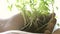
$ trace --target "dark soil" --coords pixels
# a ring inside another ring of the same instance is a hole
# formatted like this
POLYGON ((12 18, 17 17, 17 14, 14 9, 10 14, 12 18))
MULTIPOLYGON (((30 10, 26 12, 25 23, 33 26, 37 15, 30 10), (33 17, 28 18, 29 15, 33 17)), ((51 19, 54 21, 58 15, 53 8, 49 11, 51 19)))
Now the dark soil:
POLYGON ((38 18, 37 22, 35 22, 39 25, 38 26, 37 28, 33 22, 31 27, 29 27, 29 25, 23 29, 21 30, 24 31, 36 33, 43 33, 47 30, 51 31, 49 32, 53 31, 54 26, 56 22, 55 15, 55 13, 51 13, 53 14, 45 15, 40 15, 38 18))

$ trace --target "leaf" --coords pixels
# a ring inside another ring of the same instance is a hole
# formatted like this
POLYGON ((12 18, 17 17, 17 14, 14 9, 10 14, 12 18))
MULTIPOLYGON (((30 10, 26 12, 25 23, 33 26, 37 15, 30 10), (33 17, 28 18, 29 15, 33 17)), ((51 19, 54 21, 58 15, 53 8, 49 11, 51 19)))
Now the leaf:
POLYGON ((12 4, 8 6, 8 8, 11 12, 13 6, 12 4))
POLYGON ((21 6, 19 5, 14 5, 18 8, 21 8, 21 6))
POLYGON ((20 0, 16 0, 17 4, 19 1, 20 0))
POLYGON ((43 2, 45 3, 45 5, 49 6, 47 2, 43 2))
POLYGON ((43 1, 45 0, 41 0, 39 1, 43 1))

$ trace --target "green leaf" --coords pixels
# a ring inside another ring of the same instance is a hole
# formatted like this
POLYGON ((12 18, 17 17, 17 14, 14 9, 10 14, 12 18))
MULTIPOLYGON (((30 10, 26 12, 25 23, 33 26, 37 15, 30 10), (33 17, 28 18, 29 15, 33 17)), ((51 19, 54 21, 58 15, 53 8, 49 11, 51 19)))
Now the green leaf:
POLYGON ((8 8, 11 12, 13 6, 12 4, 8 6, 8 8))
POLYGON ((47 2, 43 2, 45 3, 45 5, 49 6, 47 2))
POLYGON ((16 0, 17 3, 21 1, 20 0, 16 0))
POLYGON ((21 6, 19 5, 14 5, 18 8, 21 8, 21 6))

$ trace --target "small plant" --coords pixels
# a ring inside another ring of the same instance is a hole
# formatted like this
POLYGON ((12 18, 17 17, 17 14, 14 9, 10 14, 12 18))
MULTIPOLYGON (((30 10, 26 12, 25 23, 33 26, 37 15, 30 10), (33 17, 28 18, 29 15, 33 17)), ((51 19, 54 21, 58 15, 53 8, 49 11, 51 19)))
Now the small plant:
MULTIPOLYGON (((21 13, 24 19, 24 22, 25 26, 21 29, 20 30, 31 32, 38 32, 36 33, 40 32, 38 33, 42 32, 42 28, 43 30, 47 25, 49 22, 51 18, 49 11, 50 11, 49 6, 49 4, 51 4, 53 9, 53 13, 54 11, 54 7, 53 6, 54 0, 16 0, 16 3, 14 4, 19 11, 21 11, 21 13), (28 4, 31 9, 31 11, 27 10, 26 7, 28 4)), ((13 6, 11 6, 11 8, 9 6, 7 6, 11 9, 13 6)))

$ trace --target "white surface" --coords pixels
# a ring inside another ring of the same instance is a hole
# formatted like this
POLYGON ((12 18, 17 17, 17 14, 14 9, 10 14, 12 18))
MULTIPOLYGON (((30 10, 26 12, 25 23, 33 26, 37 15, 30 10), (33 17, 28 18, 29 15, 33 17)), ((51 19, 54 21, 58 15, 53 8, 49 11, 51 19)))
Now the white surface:
MULTIPOLYGON (((18 13, 18 11, 14 6, 12 11, 9 11, 7 7, 9 4, 9 2, 8 4, 6 0, 0 0, 0 19, 7 19, 14 15, 18 13)), ((14 0, 9 0, 12 2, 10 4, 14 2, 14 0)))
POLYGON ((39 33, 31 33, 22 31, 16 30, 11 30, 9 31, 8 31, 0 33, 1 34, 41 34, 39 33))

